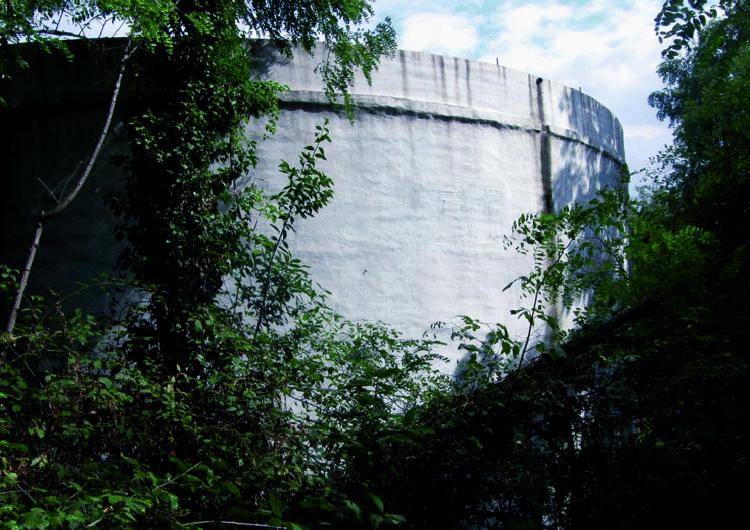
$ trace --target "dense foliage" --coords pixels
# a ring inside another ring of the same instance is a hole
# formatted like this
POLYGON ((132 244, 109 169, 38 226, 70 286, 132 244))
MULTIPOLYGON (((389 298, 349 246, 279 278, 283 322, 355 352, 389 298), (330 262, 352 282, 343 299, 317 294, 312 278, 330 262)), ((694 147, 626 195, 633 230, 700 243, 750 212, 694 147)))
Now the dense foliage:
MULTIPOLYGON (((253 55, 243 39, 252 30, 278 40, 283 50, 296 45, 311 51, 317 38, 326 38, 332 55, 320 68, 332 98, 351 82, 355 67, 369 76, 381 55, 393 49, 393 32, 387 24, 359 30, 372 12, 367 2, 299 3, 216 1, 204 2, 131 3, 9 3, 4 18, 5 71, 23 66, 23 48, 6 46, 16 40, 34 40, 63 49, 66 45, 48 25, 63 13, 77 23, 114 16, 130 24, 130 39, 116 42, 128 62, 127 95, 121 102, 130 146, 125 186, 111 201, 122 220, 120 235, 129 242, 116 283, 124 288, 126 305, 116 322, 77 313, 65 316, 56 302, 28 296, 13 334, 4 335, 0 379, 0 524, 7 528, 216 526, 236 522, 297 528, 312 522, 371 527, 401 522, 366 485, 352 493, 336 486, 363 437, 392 428, 401 411, 416 404, 427 389, 440 387, 442 379, 430 367, 435 356, 426 343, 404 340, 384 326, 349 324, 329 309, 308 278, 304 266, 290 255, 286 240, 296 221, 314 215, 332 196, 332 181, 316 165, 326 158, 324 145, 331 140, 323 122, 295 163, 283 161, 278 169, 288 184, 276 194, 235 184, 256 163, 255 143, 246 139, 245 126, 273 132, 278 95, 285 88, 271 81, 253 81, 249 71, 253 55)), ((2 292, 13 294, 16 274, 3 270, 2 292)))
POLYGON ((461 338, 475 361, 471 391, 442 397, 412 412, 406 423, 426 429, 416 440, 378 445, 379 463, 357 469, 361 476, 380 476, 388 498, 415 528, 674 528, 740 528, 750 497, 742 485, 748 481, 750 445, 750 365, 747 350, 750 326, 750 249, 747 238, 750 201, 747 128, 750 90, 749 57, 750 7, 746 1, 722 2, 724 13, 711 12, 704 2, 669 2, 658 23, 664 37, 673 37, 659 71, 667 86, 650 98, 660 116, 671 121, 676 139, 652 171, 653 184, 634 200, 610 190, 588 205, 519 218, 509 244, 534 256, 535 270, 519 279, 530 303, 516 312, 532 326, 546 320, 554 332, 536 348, 537 358, 520 368, 515 361, 529 351, 529 344, 510 339, 500 325, 487 330, 469 319, 461 338), (555 326, 559 317, 577 319, 580 329, 566 333, 555 326))
MULTIPOLYGON (((3 336, 0 372, 0 525, 8 528, 229 526, 239 522, 284 527, 549 528, 734 527, 747 510, 750 443, 747 346, 750 326, 748 143, 750 5, 744 0, 720 2, 721 13, 704 2, 667 1, 656 23, 659 34, 669 40, 660 72, 667 86, 651 98, 659 114, 672 122, 676 140, 653 172, 654 184, 635 200, 615 188, 589 204, 519 218, 505 245, 533 257, 534 269, 517 280, 529 303, 513 312, 529 324, 526 337, 511 337, 503 324, 486 325, 465 315, 453 337, 467 355, 457 379, 449 383, 431 367, 436 356, 430 343, 406 340, 381 325, 351 324, 332 312, 286 244, 296 222, 316 214, 332 197, 333 183, 318 165, 331 138, 324 122, 295 162, 278 166, 287 183, 276 195, 236 184, 255 164, 255 146, 243 133, 246 125, 273 131, 280 84, 251 81, 243 37, 251 30, 309 49, 318 35, 327 38, 336 59, 322 67, 330 95, 342 94, 356 66, 368 74, 393 45, 391 29, 383 25, 373 33, 358 29, 371 13, 367 2, 59 2, 11 2, 3 6, 2 48, 8 73, 19 57, 9 43, 30 39, 61 47, 50 25, 63 9, 73 20, 113 16, 130 22, 133 51, 127 112, 130 148, 127 183, 111 203, 122 218, 121 236, 129 243, 117 284, 127 286, 128 308, 116 322, 75 312, 66 315, 55 302, 28 296, 14 334, 3 336), (550 330, 538 344, 532 337, 540 324, 550 330), (561 321, 576 321, 577 331, 566 331, 561 321)), ((2 269, 1 292, 12 295, 17 274, 2 269)))

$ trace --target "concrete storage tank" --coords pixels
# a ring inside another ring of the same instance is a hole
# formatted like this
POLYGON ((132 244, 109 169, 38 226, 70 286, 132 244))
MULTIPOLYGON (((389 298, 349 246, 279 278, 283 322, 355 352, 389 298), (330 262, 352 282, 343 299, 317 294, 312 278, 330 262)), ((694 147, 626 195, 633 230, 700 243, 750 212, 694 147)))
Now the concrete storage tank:
MULTIPOLYGON (((322 57, 297 53, 292 60, 282 58, 258 42, 259 74, 287 84, 277 136, 260 144, 261 164, 248 178, 272 188, 279 186, 278 159, 295 160, 299 149, 311 141, 314 127, 329 116, 333 143, 326 147, 328 159, 324 166, 335 182, 335 195, 330 205, 315 218, 301 222, 291 247, 310 266, 313 279, 332 292, 331 304, 349 318, 387 321, 410 336, 420 336, 434 320, 452 320, 457 314, 468 314, 486 321, 510 321, 508 311, 519 304, 518 293, 501 293, 502 286, 531 268, 528 259, 503 249, 502 240, 519 214, 554 209, 589 199, 600 187, 617 185, 624 156, 622 127, 608 109, 578 90, 497 65, 425 53, 398 51, 393 59, 384 60, 370 87, 360 78, 351 91, 357 106, 354 124, 328 104, 315 68, 322 57)), ((3 111, 2 260, 19 267, 34 228, 33 205, 39 204, 45 192, 35 177, 43 177, 48 183, 67 178, 91 148, 99 129, 111 85, 111 74, 117 59, 76 42, 73 64, 55 56, 33 55, 29 69, 1 89, 12 108, 3 111)), ((51 287, 61 291, 70 290, 75 282, 112 268, 118 251, 111 232, 115 223, 102 201, 102 192, 123 177, 109 156, 126 150, 116 128, 92 181, 70 209, 46 230, 32 277, 36 288, 51 287)), ((102 309, 104 299, 90 296, 83 304, 102 309)))

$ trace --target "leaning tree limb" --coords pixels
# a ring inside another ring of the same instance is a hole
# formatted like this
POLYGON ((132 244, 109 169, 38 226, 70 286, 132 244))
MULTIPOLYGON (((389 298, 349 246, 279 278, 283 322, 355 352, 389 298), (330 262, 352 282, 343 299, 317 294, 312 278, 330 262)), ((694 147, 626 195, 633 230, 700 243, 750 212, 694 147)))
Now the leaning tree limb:
POLYGON ((7 321, 6 332, 12 335, 28 281, 29 277, 40 241, 45 223, 61 214, 72 202, 82 189, 89 177, 101 151, 110 128, 116 104, 118 99, 127 61, 135 51, 135 47, 131 48, 131 41, 128 40, 121 60, 105 121, 95 146, 84 169, 78 178, 73 188, 49 211, 42 210, 39 215, 32 243, 29 248, 24 267, 21 274, 14 301, 7 321))

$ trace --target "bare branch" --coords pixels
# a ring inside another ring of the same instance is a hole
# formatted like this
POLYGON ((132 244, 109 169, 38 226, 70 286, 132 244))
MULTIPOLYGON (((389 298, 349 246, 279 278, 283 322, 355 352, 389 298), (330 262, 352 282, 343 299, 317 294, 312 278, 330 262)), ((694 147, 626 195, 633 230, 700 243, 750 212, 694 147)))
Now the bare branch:
POLYGON ((68 37, 77 39, 81 39, 81 35, 77 33, 62 30, 46 28, 38 31, 37 33, 41 35, 47 35, 55 37, 68 37))
POLYGON ((266 524, 248 523, 231 521, 221 520, 204 520, 202 521, 197 521, 186 523, 181 523, 182 526, 193 526, 209 524, 216 524, 245 527, 278 530, 284 530, 284 527, 265 525, 266 524))
POLYGON ((10 312, 6 328, 7 334, 12 334, 32 267, 42 234, 44 222, 55 217, 64 211, 76 197, 85 184, 100 153, 111 124, 116 104, 118 99, 127 61, 135 50, 128 41, 123 54, 109 106, 103 127, 97 142, 87 164, 72 190, 60 200, 56 206, 49 211, 41 211, 34 235, 21 276, 13 305, 10 312))
POLYGON ((124 54, 121 63, 103 128, 93 151, 84 170, 73 188, 61 201, 57 206, 48 212, 42 212, 42 219, 47 220, 56 216, 66 209, 79 193, 88 178, 95 163, 99 155, 110 127, 119 94, 127 60, 131 54, 130 49, 130 43, 126 44, 124 54))
POLYGON ((45 189, 56 203, 59 203, 59 200, 52 191, 47 185, 41 178, 37 177, 37 179, 40 183, 45 189))
MULTIPOLYGON (((79 172, 80 168, 84 161, 82 160, 78 162, 75 168, 70 174, 63 184, 60 194, 61 197, 65 196, 66 191, 70 182, 74 177, 79 172)), ((58 203, 61 201, 59 199, 55 201, 58 203)))
POLYGON ((30 273, 39 244, 43 229, 43 222, 40 220, 37 224, 33 240, 23 269, 14 301, 9 317, 6 328, 7 333, 12 334, 25 290, 27 286, 30 273))
POLYGON ((166 486, 174 482, 191 471, 197 467, 202 464, 202 462, 198 462, 187 469, 181 473, 177 475, 171 479, 163 483, 156 486, 153 490, 157 490, 166 486))

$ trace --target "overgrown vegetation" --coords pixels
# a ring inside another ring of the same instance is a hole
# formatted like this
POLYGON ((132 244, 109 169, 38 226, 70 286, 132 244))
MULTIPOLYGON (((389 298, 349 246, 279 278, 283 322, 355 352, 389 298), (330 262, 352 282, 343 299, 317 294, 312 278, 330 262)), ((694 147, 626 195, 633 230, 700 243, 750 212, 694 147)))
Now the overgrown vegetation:
MULTIPOLYGON (((450 382, 431 368, 436 356, 430 343, 403 339, 382 325, 350 324, 330 310, 285 242, 296 221, 318 213, 333 195, 333 182, 317 167, 331 138, 323 122, 297 160, 279 165, 288 185, 275 194, 233 184, 255 164, 255 144, 246 140, 241 128, 277 112, 278 83, 251 81, 244 31, 250 28, 309 49, 319 34, 330 40, 336 60, 323 68, 331 96, 343 92, 356 66, 370 72, 380 55, 393 49, 393 32, 386 25, 371 33, 356 30, 371 12, 367 2, 282 3, 219 0, 210 2, 124 3, 9 3, 3 8, 2 57, 17 60, 10 43, 29 38, 52 43, 48 25, 63 8, 76 17, 115 17, 131 23, 138 88, 128 100, 129 178, 112 205, 123 219, 122 234, 129 244, 119 281, 140 294, 116 323, 77 312, 65 315, 53 301, 27 295, 13 333, 3 335, 0 375, 0 525, 7 528, 228 526, 239 523, 295 528, 462 528, 552 528, 735 527, 750 502, 745 486, 750 451, 747 338, 750 325, 748 218, 748 123, 750 6, 745 0, 722 2, 723 15, 699 2, 667 1, 656 26, 670 40, 660 72, 667 86, 651 98, 658 112, 675 126, 675 145, 661 157, 652 186, 637 200, 611 189, 590 204, 519 218, 506 245, 534 256, 534 269, 518 280, 529 302, 514 315, 551 330, 542 344, 511 337, 501 323, 486 327, 467 316, 454 336, 468 356, 458 380, 450 382), (572 333, 557 325, 566 312, 580 327, 572 333)), ((17 273, 3 268, 0 285, 10 299, 16 294, 17 273)))
POLYGON ((532 325, 546 320, 554 331, 535 359, 519 369, 514 361, 528 349, 525 343, 510 340, 501 325, 489 331, 470 319, 460 337, 467 339, 475 380, 469 392, 441 396, 404 419, 412 429, 426 429, 416 440, 378 445, 371 450, 382 457, 378 465, 358 467, 359 477, 381 476, 386 503, 394 503, 413 528, 739 528, 750 501, 746 488, 750 443, 748 338, 750 329, 748 220, 750 211, 748 125, 750 6, 746 1, 722 2, 724 15, 711 11, 704 2, 666 2, 661 22, 696 38, 671 40, 659 71, 667 86, 650 97, 660 116, 671 121, 676 138, 652 173, 653 183, 638 199, 628 199, 611 190, 589 205, 563 209, 560 213, 522 216, 509 242, 514 248, 534 255, 535 270, 519 279, 530 304, 517 312, 532 325), (555 317, 569 309, 582 327, 570 334, 555 328, 555 317))
MULTIPOLYGON (((219 2, 105 3, 7 4, 5 43, 20 39, 49 41, 61 10, 76 22, 113 16, 131 23, 131 38, 120 43, 128 63, 128 97, 118 103, 130 118, 127 182, 111 203, 122 219, 121 236, 128 241, 119 282, 136 299, 115 323, 79 313, 68 315, 37 297, 27 297, 17 324, 5 335, 0 373, 1 517, 4 527, 205 527, 239 522, 296 528, 309 521, 347 526, 360 519, 373 526, 401 521, 367 487, 352 492, 336 487, 363 435, 393 428, 401 410, 416 405, 426 388, 438 388, 442 380, 430 367, 435 356, 425 343, 403 340, 383 326, 350 324, 330 310, 307 276, 304 266, 290 255, 286 240, 296 221, 314 215, 332 197, 332 182, 317 166, 331 137, 324 122, 297 160, 279 165, 288 185, 272 196, 256 187, 236 188, 234 183, 256 163, 255 144, 246 140, 243 127, 264 117, 271 133, 281 84, 251 80, 251 56, 243 38, 254 29, 279 40, 279 46, 312 49, 317 38, 324 37, 333 53, 321 67, 331 97, 342 93, 357 68, 369 75, 380 56, 393 50, 393 32, 386 22, 372 31, 360 29, 372 11, 366 2, 301 3, 219 2)), ((15 274, 3 270, 3 293, 15 295, 15 274)))

